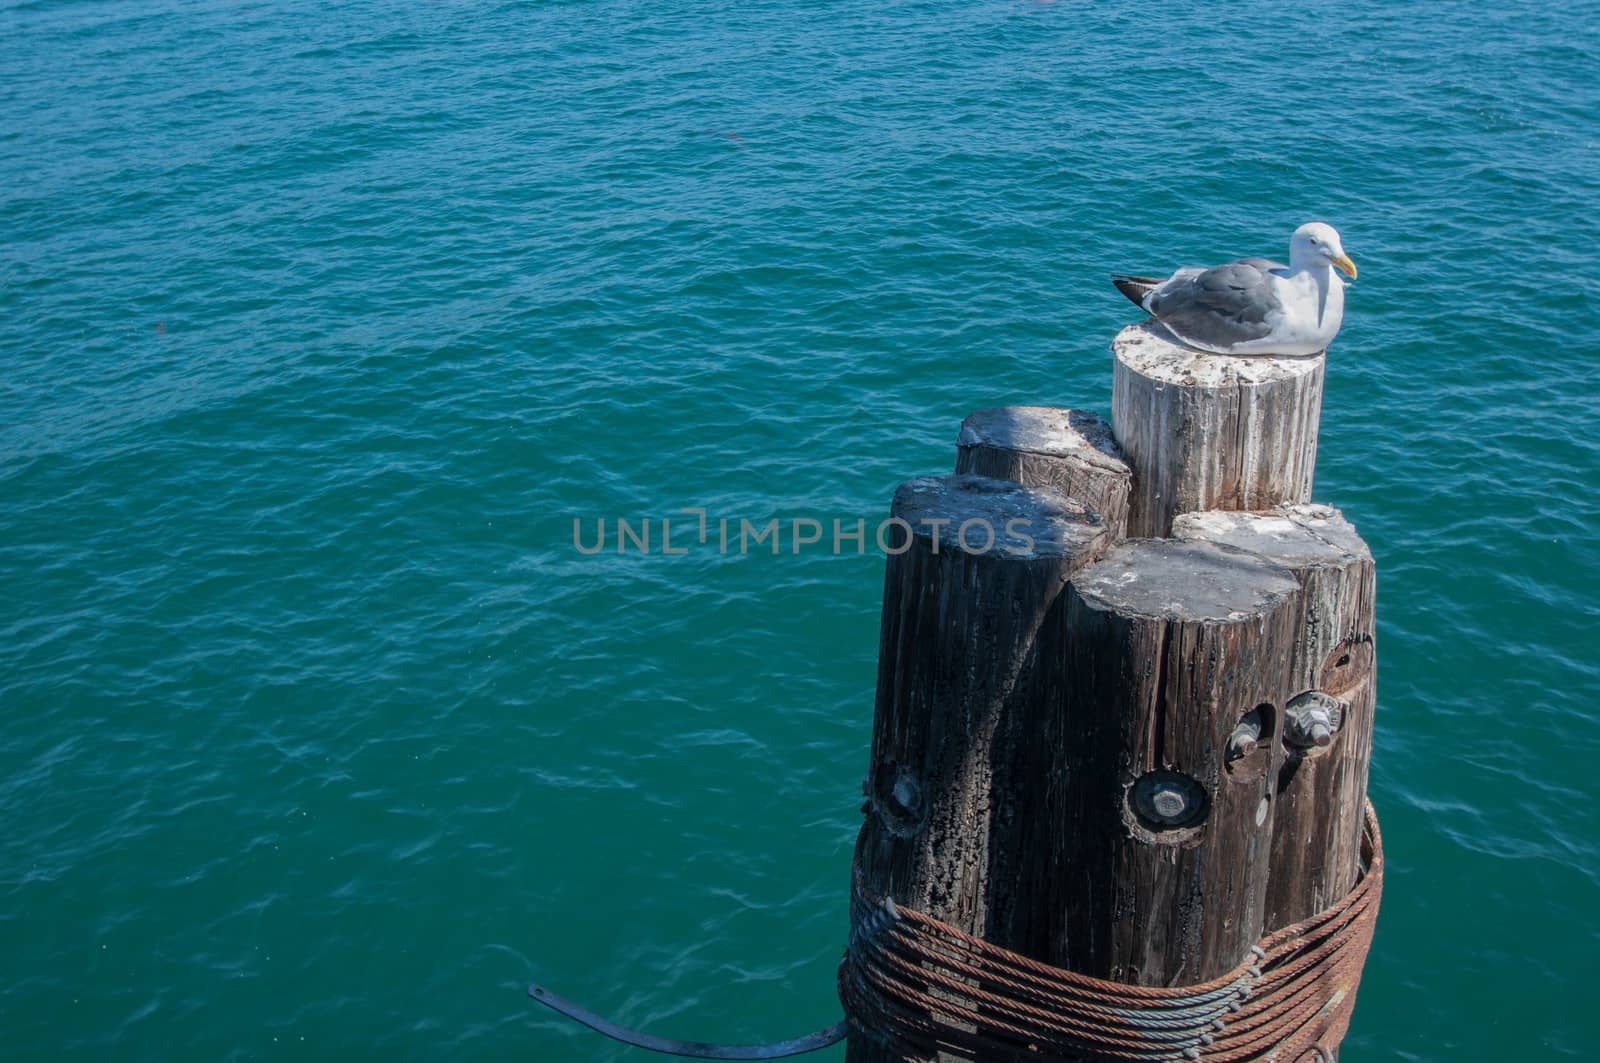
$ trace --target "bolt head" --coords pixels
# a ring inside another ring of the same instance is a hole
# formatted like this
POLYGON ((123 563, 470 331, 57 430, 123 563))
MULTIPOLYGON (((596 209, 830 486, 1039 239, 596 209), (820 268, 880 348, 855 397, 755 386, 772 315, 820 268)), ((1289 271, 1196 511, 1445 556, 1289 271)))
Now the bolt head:
POLYGON ((902 809, 913 812, 918 806, 920 798, 919 789, 913 779, 908 776, 900 776, 893 785, 891 796, 895 803, 902 809))
POLYGON ((1157 829, 1185 827, 1193 824, 1203 817, 1206 801, 1205 790, 1195 779, 1176 771, 1160 769, 1140 777, 1136 782, 1130 795, 1135 810, 1147 825, 1157 829))
POLYGON ((1320 691, 1307 691, 1290 700, 1285 711, 1285 741, 1298 749, 1325 748, 1330 745, 1342 723, 1347 704, 1332 696, 1320 691))
POLYGON ((1175 788, 1168 787, 1155 790, 1151 797, 1152 804, 1158 814, 1163 818, 1176 820, 1182 817, 1188 806, 1185 796, 1175 788))

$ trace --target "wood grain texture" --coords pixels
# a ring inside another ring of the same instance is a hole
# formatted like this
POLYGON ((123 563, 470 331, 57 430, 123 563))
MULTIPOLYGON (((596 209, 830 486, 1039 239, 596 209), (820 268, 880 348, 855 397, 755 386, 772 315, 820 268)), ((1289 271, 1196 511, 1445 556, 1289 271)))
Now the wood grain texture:
MULTIPOLYGON (((1059 602, 1069 576, 1110 542, 1099 519, 1061 493, 984 477, 957 475, 908 481, 895 494, 892 513, 914 530, 903 551, 887 558, 871 761, 866 782, 866 816, 856 854, 868 888, 1008 947, 1037 950, 1044 934, 1034 918, 1046 909, 1026 873, 1026 860, 1044 813, 1037 737, 1052 694, 1037 683, 1040 647, 1059 645, 1059 602), (1025 520, 1027 537, 1000 535, 993 550, 967 553, 957 539, 960 526, 977 519, 1000 530, 1025 520)), ((847 1058, 857 1063, 896 1059, 860 1031, 852 1031, 847 1058)))
POLYGON ((1237 965, 1262 933, 1273 820, 1272 794, 1281 756, 1279 743, 1267 740, 1247 757, 1229 761, 1228 740, 1246 714, 1263 713, 1270 732, 1283 705, 1300 588, 1290 571, 1246 552, 1215 544, 1146 539, 1126 541, 1073 577, 1067 593, 1059 674, 1045 681, 1063 694, 1059 708, 1047 717, 1042 746, 1050 760, 1049 861, 1044 869, 1052 919, 1049 962, 1083 973, 1136 985, 1181 985, 1213 978, 1237 965), (1138 809, 1138 779, 1167 773, 1189 779, 1203 796, 1199 822, 1175 827, 1153 821, 1138 809))
POLYGON ((1116 443, 1109 422, 1089 411, 1036 406, 1014 406, 980 410, 965 418, 959 434, 956 471, 1010 480, 1027 486, 1054 488, 1076 499, 1101 516, 1113 537, 1122 538, 1126 531, 1132 472, 1116 443))
POLYGON ((1159 324, 1149 321, 1124 328, 1113 342, 1114 366, 1112 421, 1116 438, 1134 472, 1128 529, 1129 536, 1168 536, 1172 519, 1180 513, 1205 510, 1264 510, 1283 503, 1307 502, 1311 498, 1323 384, 1324 358, 1239 357, 1202 353, 1177 343, 1159 324))
POLYGON ((1242 547, 1293 570, 1303 589, 1291 662, 1292 694, 1319 689, 1346 702, 1343 721, 1330 747, 1306 750, 1289 748, 1279 775, 1277 809, 1266 909, 1268 931, 1307 918, 1341 899, 1355 884, 1359 870, 1359 843, 1373 737, 1376 696, 1375 614, 1376 574, 1371 551, 1338 509, 1319 505, 1295 505, 1260 515, 1210 512, 1182 515, 1173 522, 1174 534, 1242 547))

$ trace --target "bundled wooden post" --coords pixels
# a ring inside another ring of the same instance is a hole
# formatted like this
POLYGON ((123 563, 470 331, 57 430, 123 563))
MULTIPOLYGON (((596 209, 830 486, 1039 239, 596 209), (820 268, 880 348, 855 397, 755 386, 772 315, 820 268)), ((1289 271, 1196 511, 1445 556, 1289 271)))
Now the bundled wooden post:
POLYGON ((858 840, 851 942, 839 979, 851 1026, 851 1063, 912 1059, 1067 1058, 1218 1058, 1334 1057, 1350 1017, 1382 886, 1381 842, 1363 809, 1373 718, 1373 568, 1370 553, 1337 511, 1311 505, 1324 358, 1230 357, 1191 350, 1148 321, 1116 336, 1112 428, 1091 413, 1038 407, 982 409, 962 423, 957 471, 984 475, 913 481, 896 494, 896 516, 943 521, 888 564, 867 821, 858 840), (1052 510, 1066 525, 1030 556, 962 557, 940 550, 981 496, 1052 510))
POLYGON ((1344 897, 1356 883, 1360 867, 1360 843, 1376 701, 1375 636, 1375 566, 1368 547, 1337 508, 1297 504, 1266 514, 1208 512, 1182 515, 1174 521, 1173 534, 1244 548, 1292 569, 1304 590, 1290 667, 1292 689, 1283 734, 1287 757, 1279 775, 1277 806, 1266 910, 1267 931, 1311 917, 1344 897))
POLYGON ((1205 353, 1175 343, 1160 325, 1147 322, 1124 328, 1113 342, 1114 366, 1112 422, 1117 440, 1135 472, 1128 531, 1129 536, 1167 536, 1174 516, 1202 510, 1260 510, 1284 503, 1310 502, 1323 386, 1323 357, 1235 357, 1205 353))
POLYGON ((1126 535, 1132 473, 1114 439, 1110 424, 1090 411, 1033 406, 989 408, 972 413, 963 421, 958 438, 957 472, 978 474, 1015 481, 1026 486, 1054 488, 1077 500, 1102 517, 1108 531, 1117 539, 1126 535))
MULTIPOLYGON (((1042 931, 1032 920, 1042 910, 1037 897, 1026 896, 1025 855, 1036 847, 1021 837, 1043 821, 1044 788, 1035 786, 1038 738, 1053 707, 1054 691, 1038 685, 1035 664, 1043 646, 1060 640, 1042 636, 1071 574, 1108 544, 1101 521, 1059 492, 979 476, 945 476, 909 480, 896 491, 891 516, 903 534, 887 561, 871 764, 864 787, 869 801, 856 855, 858 870, 870 891, 1006 946, 1024 948, 1042 931)), ((898 1058, 858 1030, 851 1032, 849 1060, 862 1063, 898 1058)))
POLYGON ((1242 550, 1206 543, 1131 539, 1073 577, 1066 602, 1061 710, 1052 714, 1043 744, 1050 759, 1050 837, 1055 843, 1047 889, 1053 921, 1049 962, 1085 974, 1143 987, 1193 984, 1221 975, 1239 963, 1262 934, 1279 744, 1273 740, 1283 707, 1300 589, 1290 571, 1242 550))

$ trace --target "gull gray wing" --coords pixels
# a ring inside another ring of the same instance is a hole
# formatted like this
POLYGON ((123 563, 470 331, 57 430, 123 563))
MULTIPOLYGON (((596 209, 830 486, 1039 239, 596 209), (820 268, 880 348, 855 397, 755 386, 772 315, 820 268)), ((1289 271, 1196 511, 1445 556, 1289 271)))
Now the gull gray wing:
POLYGON ((1276 271, 1288 271, 1290 267, 1286 264, 1261 257, 1247 257, 1236 260, 1234 264, 1242 264, 1252 266, 1263 272, 1276 271))
POLYGON ((1145 307, 1164 325, 1183 341, 1203 348, 1226 353, 1236 345, 1268 336, 1283 308, 1266 273, 1248 262, 1233 262, 1210 269, 1177 271, 1169 281, 1150 293, 1145 307))

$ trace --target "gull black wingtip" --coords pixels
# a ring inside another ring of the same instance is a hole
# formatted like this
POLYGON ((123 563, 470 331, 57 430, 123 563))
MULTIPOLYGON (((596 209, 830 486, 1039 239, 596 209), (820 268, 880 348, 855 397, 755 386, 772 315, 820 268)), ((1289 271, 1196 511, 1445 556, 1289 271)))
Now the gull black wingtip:
POLYGON ((1144 309, 1144 300, 1151 290, 1163 283, 1164 279, 1124 274, 1111 274, 1112 282, 1120 292, 1136 305, 1144 309))

